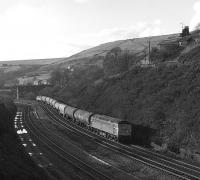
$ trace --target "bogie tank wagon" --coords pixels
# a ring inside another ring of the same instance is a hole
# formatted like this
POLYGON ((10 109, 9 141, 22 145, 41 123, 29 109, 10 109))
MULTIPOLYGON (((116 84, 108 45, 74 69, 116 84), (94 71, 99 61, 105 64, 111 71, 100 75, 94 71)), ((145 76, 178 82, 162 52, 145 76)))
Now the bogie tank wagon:
POLYGON ((91 116, 95 113, 84 111, 86 110, 83 110, 79 109, 75 111, 74 114, 74 119, 76 119, 76 121, 79 125, 89 128, 90 126, 90 120, 91 116))
POLYGON ((60 102, 59 104, 59 102, 55 102, 55 106, 54 104, 56 110, 59 111, 60 102))
POLYGON ((76 121, 74 117, 75 110, 76 112, 78 109, 74 107, 68 106, 67 104, 67 106, 64 110, 64 116, 74 121, 75 123, 76 121))
POLYGON ((60 105, 59 103, 58 109, 60 114, 64 116, 65 112, 65 107, 66 109, 67 105, 61 103, 60 105))
POLYGON ((49 104, 50 104, 50 102, 51 98, 47 97, 46 98, 46 103, 49 104))
POLYGON ((54 99, 51 103, 51 105, 54 109, 55 108, 55 104, 58 102, 55 100, 54 99))

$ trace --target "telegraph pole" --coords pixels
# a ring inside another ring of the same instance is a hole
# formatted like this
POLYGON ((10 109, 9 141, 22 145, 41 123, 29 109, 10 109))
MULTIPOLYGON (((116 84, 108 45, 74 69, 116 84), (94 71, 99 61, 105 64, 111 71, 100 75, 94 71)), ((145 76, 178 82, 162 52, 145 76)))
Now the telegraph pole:
POLYGON ((17 100, 19 100, 19 90, 17 85, 17 100))
POLYGON ((149 38, 149 60, 148 64, 150 64, 150 59, 151 47, 151 42, 149 38))

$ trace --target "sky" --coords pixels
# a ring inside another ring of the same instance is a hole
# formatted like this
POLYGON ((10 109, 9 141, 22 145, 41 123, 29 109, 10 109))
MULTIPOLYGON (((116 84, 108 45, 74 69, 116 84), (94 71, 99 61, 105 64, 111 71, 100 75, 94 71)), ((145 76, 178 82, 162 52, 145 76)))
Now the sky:
POLYGON ((46 58, 67 57, 86 49, 103 43, 117 40, 157 35, 176 33, 180 32, 182 24, 190 26, 190 29, 194 29, 196 25, 200 22, 200 0, 114 0, 0 0, 0 61, 7 60, 12 60, 35 59, 46 58))

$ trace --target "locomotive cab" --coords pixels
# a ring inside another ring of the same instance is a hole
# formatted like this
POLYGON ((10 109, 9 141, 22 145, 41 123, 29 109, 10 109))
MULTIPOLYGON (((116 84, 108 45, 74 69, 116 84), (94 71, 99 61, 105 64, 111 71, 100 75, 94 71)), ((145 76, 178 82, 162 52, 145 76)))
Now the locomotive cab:
POLYGON ((118 138, 119 142, 126 143, 130 143, 132 138, 132 127, 131 123, 130 123, 126 121, 122 121, 118 123, 118 138))

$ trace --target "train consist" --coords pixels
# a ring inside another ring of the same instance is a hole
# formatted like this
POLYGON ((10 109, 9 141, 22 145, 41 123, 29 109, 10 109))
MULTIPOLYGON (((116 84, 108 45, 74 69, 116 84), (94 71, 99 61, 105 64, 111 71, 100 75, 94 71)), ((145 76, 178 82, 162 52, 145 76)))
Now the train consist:
POLYGON ((36 99, 37 101, 42 102, 51 106, 59 112, 62 116, 72 120, 74 122, 81 126, 82 126, 93 132, 97 134, 105 137, 112 140, 121 142, 126 143, 130 141, 131 140, 132 132, 132 127, 130 123, 126 121, 104 115, 97 114, 83 110, 61 103, 49 97, 43 96, 37 96, 36 99))

